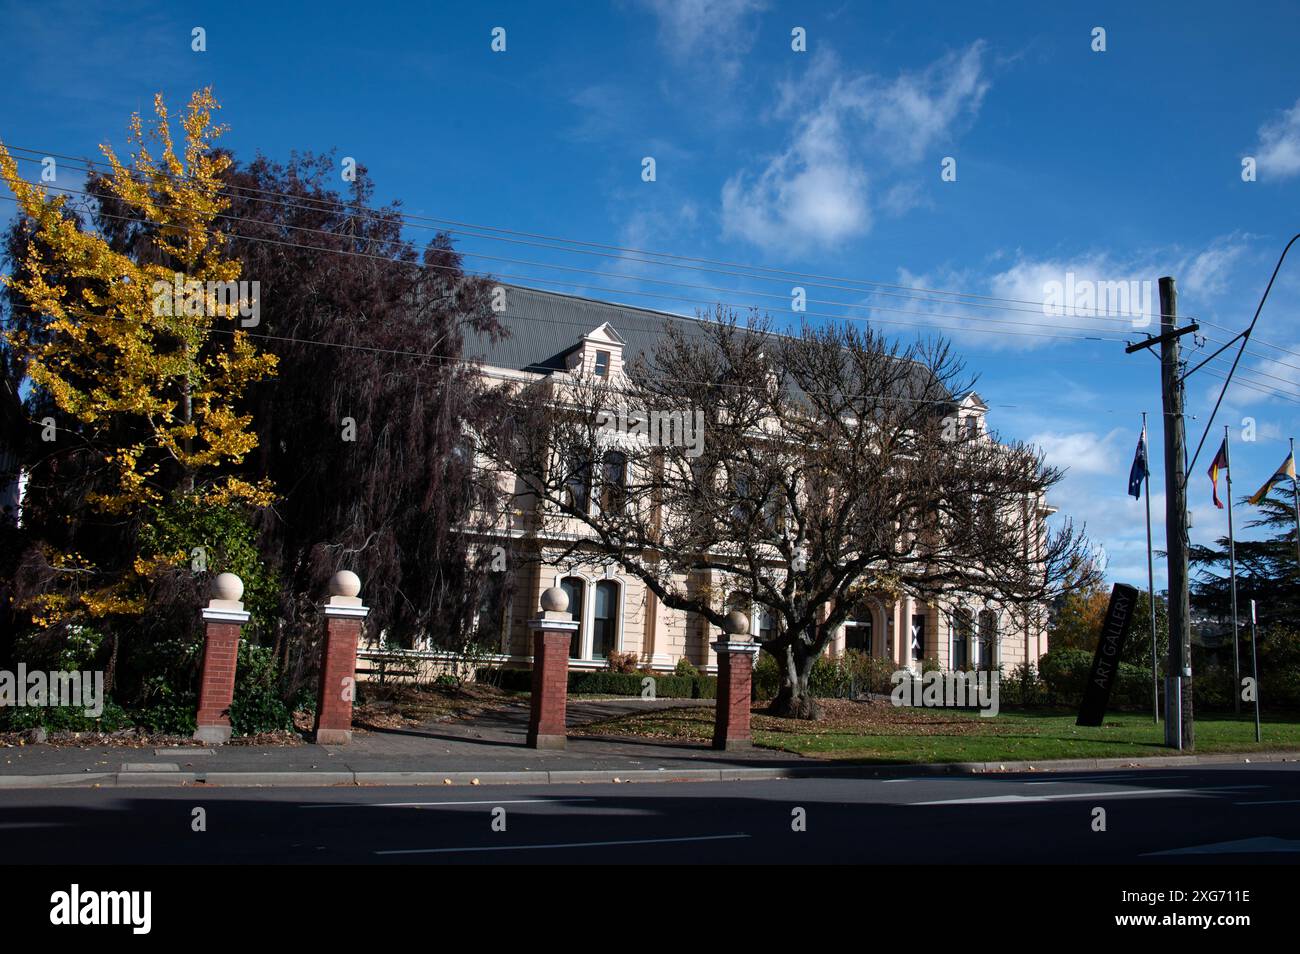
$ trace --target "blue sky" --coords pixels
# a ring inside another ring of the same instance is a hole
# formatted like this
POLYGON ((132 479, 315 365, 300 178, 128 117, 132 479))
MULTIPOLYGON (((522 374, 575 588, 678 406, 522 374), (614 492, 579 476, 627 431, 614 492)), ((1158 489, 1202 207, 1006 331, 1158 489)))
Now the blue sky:
MULTIPOLYGON (((1121 338, 1143 336, 1129 318, 1043 314, 1049 282, 1179 280, 1181 314, 1201 319, 1219 344, 1248 323, 1279 252, 1300 226, 1300 8, 1288 3, 766 3, 747 0, 625 0, 616 3, 332 4, 121 4, 94 14, 73 3, 0 3, 0 37, 10 69, 0 90, 0 140, 40 151, 94 157, 97 143, 124 144, 127 118, 161 90, 175 108, 197 87, 213 85, 237 156, 335 150, 368 166, 382 200, 398 198, 419 215, 837 278, 833 281, 739 278, 466 238, 462 250, 538 263, 526 266, 471 256, 467 265, 562 290, 688 313, 717 301, 759 305, 788 321, 790 286, 806 286, 810 312, 853 315, 903 339, 937 329, 953 336, 991 407, 990 424, 1004 436, 1038 442, 1070 475, 1052 499, 1105 549, 1112 578, 1145 584, 1143 508, 1124 493, 1142 409, 1153 413, 1153 486, 1161 486, 1158 364, 1146 355, 1124 356, 1121 338), (991 299, 954 299, 906 289, 958 291, 991 299), (206 29, 207 52, 191 50, 192 28, 206 29), (792 28, 805 28, 807 52, 791 50, 792 28), (505 28, 506 51, 491 51, 493 27, 505 28), (1242 157, 1255 158, 1256 181, 1242 181, 1242 157), (956 159, 956 181, 941 180, 943 159, 956 159), (643 181, 643 158, 655 158, 655 181, 643 181), (1105 29, 1105 52, 1093 51, 1095 27, 1105 29)), ((1257 388, 1233 385, 1190 483, 1196 541, 1227 532, 1204 475, 1224 425, 1254 420, 1254 442, 1234 442, 1235 492, 1250 494, 1284 458, 1300 400, 1300 252, 1284 267, 1243 364, 1257 388)), ((1189 437, 1197 440, 1223 380, 1202 371, 1188 382, 1189 437)), ((1163 496, 1156 490, 1156 541, 1163 537, 1163 496)))

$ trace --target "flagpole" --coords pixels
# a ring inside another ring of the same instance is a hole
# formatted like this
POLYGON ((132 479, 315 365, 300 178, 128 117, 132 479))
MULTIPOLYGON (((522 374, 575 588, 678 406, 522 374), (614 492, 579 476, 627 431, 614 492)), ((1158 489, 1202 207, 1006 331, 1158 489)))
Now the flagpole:
POLYGON ((1229 426, 1225 425, 1225 436, 1224 440, 1228 519, 1229 528, 1231 597, 1232 628, 1234 659, 1234 713, 1240 714, 1240 694, 1241 686, 1238 641, 1238 627, 1237 586, 1235 563, 1235 547, 1232 488, 1232 471, 1230 459, 1229 426))
MULTIPOLYGON (((1297 480, 1294 475, 1292 478, 1293 486, 1293 500, 1296 523, 1296 538, 1297 560, 1300 564, 1300 490, 1297 489, 1297 480)), ((1294 453, 1294 438, 1290 438, 1291 468, 1295 472, 1294 453)))
MULTIPOLYGON (((1150 474, 1149 465, 1149 448, 1143 446, 1147 462, 1144 468, 1148 570, 1150 615, 1153 694, 1153 722, 1159 724, 1159 702, 1156 623, 1151 517, 1150 474)), ((1142 438, 1146 445, 1146 424, 1147 412, 1143 411, 1142 438)))
POLYGON ((1252 652, 1252 670, 1255 684, 1254 689, 1255 731, 1256 742, 1261 743, 1260 714, 1260 684, 1258 664, 1257 636, 1256 631, 1256 601, 1250 599, 1252 652))

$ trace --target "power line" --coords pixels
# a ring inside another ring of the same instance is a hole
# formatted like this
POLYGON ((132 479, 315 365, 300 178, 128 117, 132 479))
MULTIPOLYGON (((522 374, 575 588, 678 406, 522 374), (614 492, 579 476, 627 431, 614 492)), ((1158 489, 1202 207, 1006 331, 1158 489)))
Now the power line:
MULTIPOLYGON (((421 218, 431 221, 447 222, 476 229, 498 231, 509 234, 529 235, 551 241, 640 253, 690 261, 697 261, 684 256, 675 256, 668 253, 654 252, 546 236, 539 236, 534 233, 525 233, 489 226, 480 226, 431 217, 413 216, 393 210, 386 211, 376 210, 355 204, 348 206, 337 200, 313 199, 307 196, 307 202, 318 203, 319 207, 274 201, 270 199, 254 199, 281 208, 305 209, 311 211, 334 212, 345 211, 351 215, 361 212, 376 220, 386 221, 396 219, 413 227, 432 228, 405 222, 408 217, 421 218), (328 205, 329 201, 334 201, 334 205, 328 205)), ((486 260, 530 265, 536 267, 585 272, 596 275, 638 282, 647 282, 675 287, 693 287, 701 290, 730 292, 739 291, 743 294, 788 301, 789 295, 738 289, 725 289, 714 286, 693 284, 675 280, 669 281, 644 277, 574 268, 570 266, 556 265, 490 256, 482 253, 461 249, 456 252, 464 257, 478 257, 486 260)), ((814 303, 828 304, 836 307, 864 309, 870 311, 889 311, 894 313, 936 318, 952 321, 977 321, 984 320, 993 323, 1025 327, 1059 327, 1037 323, 1013 322, 998 322, 994 319, 984 319, 971 315, 938 314, 905 309, 891 309, 885 306, 821 299, 806 299, 814 303)), ((979 302, 960 302, 852 288, 844 285, 829 285, 824 287, 839 288, 852 291, 861 291, 871 294, 880 294, 905 299, 941 304, 963 305, 974 307, 996 308, 1000 310, 1030 313, 1042 313, 1042 304, 1033 309, 1014 308, 983 304, 979 302)), ((278 225, 244 217, 222 215, 223 218, 254 223, 262 226, 273 225, 291 229, 313 231, 319 234, 339 235, 325 230, 310 230, 300 226, 278 225)), ((749 268, 798 276, 808 274, 803 273, 704 259, 697 260, 741 268, 749 268)), ((980 296, 969 293, 938 291, 931 293, 955 296, 981 298, 987 301, 1000 301, 1033 304, 1025 300, 996 298, 992 296, 980 296)), ((301 198, 287 193, 245 186, 231 186, 235 189, 291 199, 301 198)), ((619 288, 620 293, 682 301, 694 301, 687 298, 619 288)), ((91 171, 100 166, 106 169, 112 169, 107 164, 97 163, 91 160, 78 160, 73 157, 64 156, 72 165, 91 171)), ((1073 312, 1073 317, 1085 317, 1108 321, 1123 321, 1123 318, 1104 315, 1080 315, 1081 309, 1071 305, 1069 311, 1073 312)), ((701 270, 723 275, 754 278, 765 281, 777 280, 764 276, 708 269, 701 270)), ((670 267, 694 267, 674 265, 668 262, 639 259, 629 259, 624 256, 608 256, 623 261, 631 261, 670 267)), ((583 254, 590 254, 577 249, 569 249, 558 246, 546 245, 530 242, 516 242, 561 252, 578 251, 583 254)), ((1300 366, 1267 358, 1254 351, 1248 351, 1254 356, 1299 371, 1300 366)), ((1257 340, 1260 345, 1299 356, 1300 353, 1262 340, 1257 340)), ((490 235, 479 235, 469 232, 460 233, 475 238, 485 238, 497 241, 516 241, 490 235)), ((46 186, 58 191, 90 196, 88 192, 57 186, 46 186)), ((1251 372, 1269 377, 1291 385, 1292 380, 1256 370, 1251 372)), ((923 291, 927 289, 913 289, 908 286, 892 286, 860 279, 861 284, 877 285, 923 291)), ((920 327, 920 325, 876 319, 884 323, 907 327, 920 327)), ((549 281, 552 285, 561 283, 531 276, 520 276, 524 281, 549 281)), ((596 286, 573 283, 572 287, 607 290, 605 286, 596 286)), ((215 194, 237 199, 239 194, 217 190, 215 194)), ((851 320, 854 316, 829 316, 824 313, 803 313, 851 320)), ((173 179, 181 178, 160 170, 158 174, 164 178, 173 179)), ((18 155, 17 160, 35 162, 40 160, 18 155)), ((23 147, 10 147, 18 150, 35 153, 39 151, 23 147)), ((1220 341, 1207 335, 1204 340, 1220 343, 1220 341)), ((1092 330, 1071 326, 1066 330, 1092 330)), ((1205 322, 1219 328, 1226 327, 1213 322, 1205 322)), ((1148 317, 1131 313, 1116 313, 1128 314, 1132 317, 1148 317)), ((132 170, 126 170, 129 176, 132 170)))
MULTIPOLYGON (((362 213, 382 221, 396 219, 413 228, 432 228, 411 220, 442 223, 453 228, 437 227, 437 231, 558 251, 597 255, 618 260, 766 281, 787 281, 791 279, 816 279, 805 283, 813 286, 929 302, 1042 314, 1043 302, 954 291, 930 289, 865 279, 843 278, 749 264, 678 255, 671 253, 598 243, 401 212, 397 210, 380 210, 336 200, 336 204, 317 207, 257 198, 217 189, 213 194, 229 198, 250 198, 280 207, 332 213, 344 208, 353 214, 362 213), (879 287, 955 298, 970 298, 976 301, 954 301, 878 291, 879 287), (674 262, 696 263, 771 273, 778 277, 700 267, 696 264, 679 265, 674 262), (544 245, 539 242, 501 237, 512 235, 559 244, 544 245), (1031 308, 1013 308, 983 302, 1031 305, 1031 308), (849 282, 873 287, 861 288, 843 284, 825 284, 821 282, 849 282), (651 259, 628 258, 626 253, 655 256, 651 259), (620 253, 616 255, 584 249, 599 249, 620 253)), ((1128 323, 1127 319, 1152 317, 1141 313, 1117 312, 1101 314, 1080 314, 1099 310, 1069 306, 1074 316, 1128 323)), ((13 150, 66 159, 76 167, 92 172, 99 167, 112 170, 108 164, 12 145, 13 150)), ((231 183, 229 188, 287 199, 304 199, 308 202, 327 203, 331 201, 231 183)), ((819 303, 853 307, 870 307, 846 302, 810 299, 819 303)), ((183 178, 160 170, 156 174, 169 179, 183 178)), ((17 156, 18 161, 39 162, 35 157, 17 156)), ((125 169, 129 177, 133 170, 125 169)), ((774 295, 783 299, 789 295, 774 295)))
MULTIPOLYGON (((703 291, 729 293, 738 291, 743 294, 789 302, 791 296, 713 286, 674 280, 656 279, 550 263, 493 256, 455 250, 460 257, 472 257, 509 264, 579 273, 628 281, 646 282, 677 288, 691 288, 703 291)), ((833 303, 846 307, 952 320, 959 320, 1015 327, 1060 329, 1059 325, 1044 323, 1010 321, 971 315, 945 314, 854 303, 833 303)), ((269 222, 216 212, 213 218, 277 229, 285 229, 336 238, 358 238, 346 234, 323 229, 269 222)), ((176 226, 145 219, 101 212, 97 214, 130 222, 139 222, 156 225, 162 228, 180 228, 176 226)), ((797 314, 839 318, 843 320, 872 320, 856 316, 803 311, 797 314)), ((92 197, 91 193, 66 187, 51 186, 56 191, 92 197)), ((1063 330, 1088 331, 1093 329, 1067 325, 1063 330)), ((254 238, 240 233, 229 233, 237 237, 254 238)), ((299 248, 319 248, 313 246, 295 245, 299 248)), ((1101 333, 1118 333, 1118 330, 1107 331, 1103 329, 1101 333)), ((1114 340, 1094 336, 1095 340, 1114 340)), ((633 294, 650 294, 630 291, 624 291, 633 294)), ((605 286, 574 286, 603 288, 605 286)), ((323 251, 340 251, 332 249, 319 249, 323 251)))
POLYGON ((1188 472, 1194 466, 1207 437, 1216 415, 1239 364, 1248 342, 1286 257, 1291 248, 1300 238, 1300 232, 1290 239, 1280 255, 1249 326, 1239 336, 1242 342, 1207 422, 1205 430, 1188 466, 1188 472))
MULTIPOLYGON (((436 362, 459 364, 474 368, 479 358, 399 349, 391 349, 340 342, 331 342, 307 338, 293 338, 240 329, 220 329, 208 328, 209 333, 283 342, 415 358, 436 362)), ((913 398, 882 394, 860 394, 858 398, 897 403, 951 405, 956 398, 913 398)), ((748 385, 675 377, 657 376, 656 380, 664 383, 698 385, 728 389, 745 390, 748 385)), ((503 317, 519 320, 535 320, 548 324, 587 328, 586 323, 563 321, 503 313, 503 317)), ((101 316, 93 312, 63 305, 62 310, 71 314, 93 318, 101 316)), ((808 391, 801 389, 802 393, 823 397, 844 397, 842 392, 808 391)), ((606 385, 605 389, 614 393, 629 394, 637 393, 630 388, 606 385)), ((989 407, 1012 408, 1017 406, 1002 404, 989 407)), ((698 319, 680 318, 681 321, 694 321, 698 319)), ((532 372, 543 378, 542 372, 532 372)), ((499 366, 485 365, 489 369, 499 366)))
MULTIPOLYGON (((414 261, 403 261, 387 256, 353 250, 308 245, 230 231, 220 233, 229 237, 294 249, 354 256, 406 267, 451 271, 485 279, 518 279, 610 291, 639 296, 673 298, 683 301, 694 300, 675 296, 654 296, 650 293, 525 276, 476 272, 456 266, 414 261)), ((1011 326, 1015 328, 1058 327, 1051 325, 1006 321, 973 316, 933 313, 871 305, 873 311, 881 311, 944 321, 964 321, 1011 326)), ((996 330, 975 325, 955 329, 939 326, 939 330, 961 330, 990 334, 1070 340, 1121 341, 1117 338, 1106 338, 1095 335, 1075 335, 1025 331, 996 330)), ((797 313, 805 317, 820 317, 844 321, 874 322, 907 327, 935 327, 929 323, 902 322, 897 320, 809 311, 797 313)), ((107 218, 184 231, 195 231, 194 227, 163 223, 138 217, 102 212, 96 213, 107 218)), ((329 231, 287 226, 293 229, 310 232, 335 239, 354 239, 358 237, 329 231)), ((260 226, 269 224, 236 216, 217 215, 216 217, 260 226)), ((524 261, 519 263, 540 268, 566 268, 545 263, 524 261)), ((737 309, 753 307, 745 304, 717 301, 719 305, 737 309)), ((594 274, 629 280, 628 276, 598 272, 594 274)), ((58 190, 89 196, 81 190, 62 189, 58 190)), ((696 286, 702 289, 725 292, 733 290, 696 286)), ((0 196, 3 200, 18 203, 15 197, 0 196)), ((676 287, 684 287, 678 283, 661 282, 676 287)), ((1071 326, 1061 330, 1086 330, 1071 326)), ((278 229, 286 226, 272 225, 278 229)))
MULTIPOLYGON (((648 297, 684 302, 696 302, 688 297, 562 281, 543 277, 484 273, 464 270, 465 274, 486 278, 504 278, 648 297)), ((456 267, 427 263, 405 262, 385 256, 349 250, 287 242, 230 231, 232 237, 306 250, 327 252, 365 257, 398 265, 456 271, 456 267)), ((922 312, 906 309, 892 309, 885 306, 861 306, 871 309, 948 322, 982 322, 995 325, 1006 325, 1016 328, 1058 328, 1053 325, 1008 321, 959 314, 922 312)), ((1014 332, 959 325, 955 328, 939 326, 942 330, 975 332, 1049 338, 1060 340, 1111 340, 1092 335, 1070 335, 1026 331, 1014 332)), ((875 322, 904 327, 935 327, 931 324, 810 311, 797 314, 836 320, 875 322)), ((181 226, 170 226, 151 220, 102 212, 105 217, 131 222, 138 222, 166 228, 186 228, 181 226)), ((296 226, 286 227, 332 238, 355 238, 344 233, 296 226)), ((1253 368, 1242 368, 1246 373, 1269 378, 1290 386, 1294 383, 1289 379, 1253 368)), ((218 214, 217 218, 264 227, 270 224, 246 217, 218 214)), ((90 192, 55 186, 54 190, 90 197, 90 192)), ((716 304, 738 309, 749 307, 745 304, 723 301, 716 304)), ((712 291, 729 291, 715 286, 684 285, 712 291)), ((534 267, 547 268, 555 266, 537 262, 521 262, 534 267)), ((1078 331, 1091 330, 1068 326, 1061 331, 1078 331)), ((1300 370, 1300 366, 1275 361, 1274 363, 1300 370)), ((615 277, 638 280, 629 276, 611 275, 615 277)), ((769 296, 784 300, 785 296, 769 296)), ((0 197, 16 202, 12 197, 0 197)), ((531 320, 523 315, 520 320, 531 320)), ((662 282, 673 286, 678 283, 662 282)))
MULTIPOLYGON (((446 266, 412 261, 406 262, 389 257, 350 250, 307 245, 230 232, 231 237, 304 250, 330 252, 368 258, 391 264, 455 271, 481 278, 509 278, 592 289, 688 302, 694 300, 687 298, 626 289, 610 289, 605 286, 585 285, 531 276, 492 275, 467 271, 450 265, 446 266)), ((941 314, 867 305, 853 306, 846 303, 837 303, 852 307, 859 307, 945 321, 976 322, 1025 328, 1056 326, 1033 323, 1006 321, 959 314, 941 314)), ((716 287, 655 280, 567 267, 538 262, 503 259, 501 260, 543 268, 558 268, 635 281, 653 281, 678 287, 692 287, 713 291, 735 291, 716 287)), ((217 214, 217 218, 264 227, 287 228, 337 239, 356 238, 342 233, 319 229, 265 222, 240 216, 217 214)), ((1050 338, 1061 340, 1110 340, 1091 335, 1070 335, 1027 332, 995 331, 979 327, 961 326, 955 329, 940 326, 941 330, 958 331, 963 330, 987 333, 1050 338)), ((927 323, 904 322, 893 320, 815 312, 801 312, 806 317, 820 317, 838 320, 877 321, 883 324, 907 327, 934 327, 927 323)), ((189 229, 183 226, 170 225, 146 219, 100 212, 103 216, 124 221, 150 224, 163 228, 189 229)), ((1253 382, 1239 382, 1259 392, 1294 398, 1293 394, 1253 382)), ((1292 384, 1288 379, 1251 368, 1243 368, 1244 372, 1292 384)), ((46 186, 60 192, 92 197, 91 193, 66 187, 46 186)), ((718 304, 734 308, 748 307, 736 303, 718 302, 718 304)), ((785 300, 786 296, 750 292, 767 297, 775 297, 785 300)), ((535 316, 518 316, 519 320, 535 320, 535 316)), ((0 197, 17 203, 17 198, 0 197)), ((1299 367, 1280 362, 1274 362, 1290 367, 1299 367)), ((1070 327, 1062 330, 1086 330, 1070 327)))
MULTIPOLYGON (((245 329, 233 330, 210 328, 211 333, 232 336, 242 334, 251 338, 391 355, 435 361, 471 364, 478 360, 475 356, 440 355, 436 353, 384 348, 341 342, 331 342, 307 338, 293 338, 249 331, 245 329)), ((507 313, 502 313, 501 317, 544 324, 585 329, 589 330, 589 323, 507 313)), ((860 397, 903 403, 951 404, 951 399, 921 399, 875 394, 860 397)), ((1300 395, 1287 394, 1255 382, 1239 381, 1238 385, 1300 403, 1300 395)), ((672 377, 660 379, 669 383, 703 385, 742 389, 745 385, 729 385, 724 383, 672 377)), ((85 317, 100 317, 96 313, 62 304, 63 311, 85 317)), ((700 321, 691 317, 664 315, 674 320, 683 322, 700 321)), ((989 407, 1014 409, 1020 406, 1013 404, 994 404, 989 407)), ((825 398, 838 396, 827 392, 804 392, 825 398)), ((1113 413, 1130 413, 1129 409, 1111 409, 1093 408, 1113 413)), ((1206 368, 1209 373, 1221 378, 1226 376, 1212 368, 1206 368)), ((631 393, 628 389, 610 388, 617 393, 631 393)))

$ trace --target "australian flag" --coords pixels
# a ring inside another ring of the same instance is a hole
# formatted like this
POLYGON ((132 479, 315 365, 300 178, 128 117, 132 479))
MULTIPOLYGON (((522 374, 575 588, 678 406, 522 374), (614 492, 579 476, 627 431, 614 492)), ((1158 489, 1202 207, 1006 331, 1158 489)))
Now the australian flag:
POLYGON ((1130 473, 1128 491, 1130 495, 1137 499, 1141 497, 1143 480, 1149 475, 1146 431, 1144 426, 1140 435, 1130 473))

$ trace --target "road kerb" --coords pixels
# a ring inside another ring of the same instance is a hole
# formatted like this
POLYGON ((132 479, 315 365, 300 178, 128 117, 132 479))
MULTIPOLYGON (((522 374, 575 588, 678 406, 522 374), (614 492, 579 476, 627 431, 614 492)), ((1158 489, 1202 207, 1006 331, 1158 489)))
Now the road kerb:
POLYGON ((707 768, 538 770, 480 771, 334 771, 126 772, 32 775, 0 775, 0 789, 83 787, 173 787, 192 784, 220 787, 314 787, 348 785, 369 786, 571 784, 724 781, 736 782, 807 778, 883 779, 951 775, 1009 774, 1046 774, 1083 771, 1136 771, 1179 766, 1300 762, 1300 751, 1254 753, 1215 753, 1197 755, 1027 761, 897 764, 825 764, 707 768))

